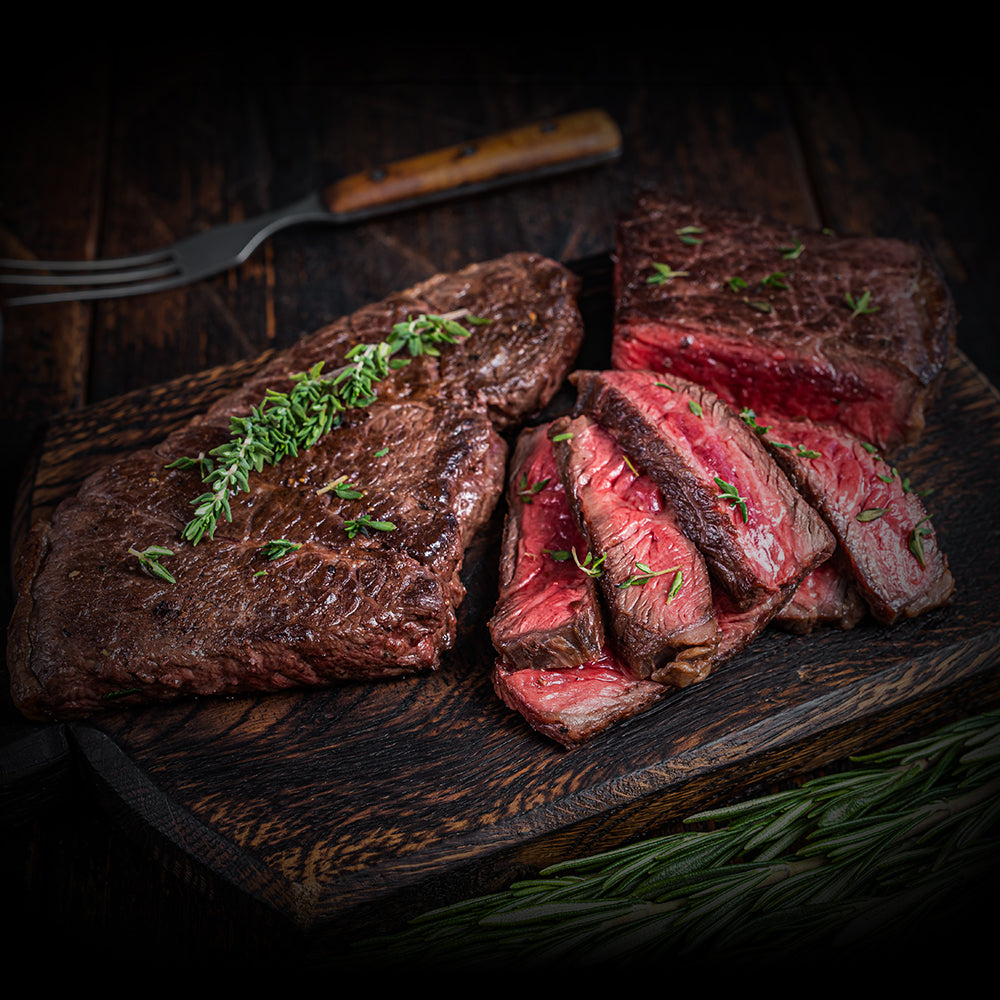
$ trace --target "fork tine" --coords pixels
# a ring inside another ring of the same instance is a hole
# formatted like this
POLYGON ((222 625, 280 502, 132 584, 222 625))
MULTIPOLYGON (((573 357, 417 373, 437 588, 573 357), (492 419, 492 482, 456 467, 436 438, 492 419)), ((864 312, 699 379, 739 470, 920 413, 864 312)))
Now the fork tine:
POLYGON ((171 247, 165 249, 116 258, 105 258, 89 261, 74 260, 52 261, 17 259, 0 260, 0 267, 9 272, 0 274, 0 284, 28 286, 59 286, 68 290, 43 292, 6 298, 6 305, 22 305, 61 301, 81 300, 139 294, 171 287, 182 282, 176 254, 171 247))

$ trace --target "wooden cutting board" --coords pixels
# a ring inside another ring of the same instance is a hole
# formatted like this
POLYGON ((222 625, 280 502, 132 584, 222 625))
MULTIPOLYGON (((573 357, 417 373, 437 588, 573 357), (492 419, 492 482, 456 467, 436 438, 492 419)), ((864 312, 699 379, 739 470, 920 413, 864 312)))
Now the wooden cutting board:
MULTIPOLYGON (((501 510, 469 552, 464 570, 469 595, 462 611, 459 642, 433 676, 376 684, 349 684, 332 690, 183 703, 116 714, 66 727, 71 743, 111 814, 169 866, 211 893, 321 942, 393 928, 421 909, 499 887, 550 862, 594 852, 678 822, 702 807, 755 793, 773 782, 812 771, 851 752, 908 737, 1000 702, 1000 581, 1000 535, 992 489, 1000 463, 1000 395, 960 353, 953 362, 921 443, 899 457, 900 468, 931 495, 925 500, 958 584, 953 605, 891 629, 867 622, 850 632, 827 631, 804 637, 770 631, 712 676, 571 752, 538 736, 494 696, 488 674, 493 655, 485 627, 495 596, 501 510)), ((262 358, 178 380, 63 416, 50 429, 20 496, 15 538, 105 461, 162 437, 263 363, 262 358)), ((610 340, 610 265, 606 258, 580 264, 587 338, 579 367, 606 367, 610 340)), ((563 392, 552 409, 569 405, 563 392)))

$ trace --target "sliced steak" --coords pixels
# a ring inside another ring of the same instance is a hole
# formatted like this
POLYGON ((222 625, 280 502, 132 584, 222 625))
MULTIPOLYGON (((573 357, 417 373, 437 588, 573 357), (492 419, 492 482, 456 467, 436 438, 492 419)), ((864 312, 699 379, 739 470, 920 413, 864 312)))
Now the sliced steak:
POLYGON ((567 498, 588 549, 578 557, 597 575, 607 614, 609 640, 619 659, 639 676, 682 687, 707 675, 718 640, 709 577, 703 558, 689 538, 682 533, 651 477, 637 473, 613 437, 585 415, 558 418, 549 429, 567 498))
POLYGON ((578 389, 577 409, 609 430, 632 460, 659 488, 683 530, 701 550, 719 591, 728 596, 735 612, 766 606, 777 610, 808 572, 831 555, 835 542, 818 514, 804 501, 747 424, 727 404, 706 388, 676 377, 637 371, 576 371, 570 377, 578 389))
POLYGON ((495 611, 488 624, 493 643, 508 669, 576 667, 599 657, 605 643, 602 614, 594 578, 580 571, 567 553, 585 551, 585 545, 576 526, 561 483, 547 424, 523 430, 516 442, 508 472, 507 505, 500 559, 499 595, 495 611))
POLYGON ((621 222, 617 235, 616 296, 612 366, 623 369, 651 369, 683 377, 706 386, 739 410, 746 406, 782 416, 837 423, 888 451, 915 440, 923 430, 927 405, 940 384, 954 343, 956 315, 951 296, 932 260, 919 248, 897 239, 833 236, 727 210, 648 195, 639 198, 634 215, 621 222))
POLYGON ((528 669, 509 670, 501 660, 494 667, 492 676, 496 694, 508 707, 522 715, 532 728, 569 749, 591 739, 609 727, 649 708, 663 697, 669 688, 651 680, 638 678, 611 654, 607 653, 598 660, 578 667, 553 670, 528 669))
POLYGON ((871 445, 838 428, 805 421, 767 420, 761 423, 769 428, 763 437, 798 488, 824 517, 836 536, 844 563, 875 619, 889 625, 948 603, 955 586, 946 556, 938 546, 933 524, 918 494, 908 488, 895 467, 884 461, 871 445))
POLYGON ((506 446, 496 429, 546 403, 565 374, 583 333, 572 292, 577 280, 559 264, 529 255, 514 255, 424 283, 301 341, 245 385, 155 448, 135 453, 94 474, 45 521, 34 526, 16 567, 17 604, 8 631, 8 658, 14 702, 30 719, 76 718, 119 704, 192 695, 263 691, 396 676, 435 669, 455 638, 457 607, 464 593, 459 576, 465 547, 491 514, 503 489, 506 446), (215 537, 193 545, 179 541, 196 496, 205 490, 195 469, 166 469, 174 458, 202 454, 229 439, 229 418, 259 404, 266 388, 288 390, 288 376, 322 359, 334 371, 352 343, 384 341, 393 323, 429 310, 444 314, 464 309, 493 321, 386 378, 373 405, 346 413, 343 423, 310 449, 263 469, 232 502, 233 522, 220 521, 215 537), (130 551, 151 545, 173 549, 161 562, 177 582, 146 574, 130 551), (271 561, 262 546, 279 539, 301 546, 271 561), (354 484, 362 496, 338 496, 337 482, 354 484), (391 531, 364 527, 364 517, 393 525, 391 531))
POLYGON ((791 599, 775 616, 774 624, 784 630, 800 634, 807 634, 824 627, 850 630, 862 620, 867 612, 867 608, 850 576, 841 570, 832 558, 819 566, 804 578, 791 599))

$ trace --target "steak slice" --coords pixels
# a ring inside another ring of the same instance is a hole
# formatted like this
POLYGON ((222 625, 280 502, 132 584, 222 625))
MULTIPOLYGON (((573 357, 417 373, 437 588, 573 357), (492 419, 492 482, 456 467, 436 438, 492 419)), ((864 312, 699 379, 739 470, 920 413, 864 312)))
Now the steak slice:
POLYGON ((648 194, 639 197, 634 214, 620 224, 617 234, 616 289, 612 366, 623 369, 652 369, 702 383, 737 409, 749 407, 783 417, 804 417, 841 425, 888 452, 917 439, 924 428, 926 407, 941 383, 954 342, 956 312, 949 292, 932 260, 919 248, 897 239, 831 236, 736 212, 648 194), (668 267, 677 275, 657 282, 656 264, 668 267), (859 306, 867 295, 867 311, 854 311, 847 296, 859 306))
POLYGON ((560 417, 549 428, 566 495, 590 556, 589 570, 598 572, 611 645, 618 658, 638 676, 683 687, 708 674, 719 636, 713 611, 711 585, 703 558, 689 538, 683 534, 650 477, 636 472, 614 438, 586 415, 574 418, 560 417))
POLYGON ((636 677, 607 650, 599 659, 581 666, 552 670, 530 669, 511 670, 499 659, 493 669, 492 678, 496 694, 508 707, 522 715, 532 728, 568 749, 583 743, 613 725, 646 710, 662 698, 669 689, 654 681, 636 677))
POLYGON ((795 484, 823 516, 836 536, 843 561, 873 616, 882 624, 892 624, 948 603, 954 591, 954 581, 945 555, 939 548, 932 522, 920 498, 900 476, 896 468, 882 459, 871 445, 838 428, 802 420, 794 421, 769 420, 764 438, 795 484))
POLYGON ((187 695, 228 694, 400 676, 435 669, 454 640, 464 549, 491 514, 503 490, 506 446, 496 429, 546 403, 566 373, 583 332, 572 293, 577 279, 559 265, 532 255, 514 255, 427 282, 305 339, 272 361, 268 368, 155 448, 137 452, 92 475, 52 516, 33 527, 16 564, 17 604, 7 632, 13 702, 32 719, 80 718, 105 708, 187 695), (165 467, 178 457, 201 455, 229 439, 229 417, 258 406, 266 388, 287 392, 290 374, 323 359, 335 370, 349 345, 385 340, 393 323, 429 309, 444 314, 463 311, 492 320, 434 356, 423 356, 380 383, 378 402, 345 414, 342 424, 307 450, 264 468, 232 502, 233 519, 196 545, 179 541, 195 496, 205 491, 196 470, 165 467), (130 552, 151 545, 173 549, 161 562, 177 582, 148 575, 130 552), (262 546, 280 539, 299 547, 271 561, 262 546), (392 524, 391 531, 365 527, 364 517, 392 524), (339 496, 337 485, 354 484, 361 496, 339 496))
POLYGON ((602 615, 594 579, 561 554, 586 550, 563 491, 552 445, 547 435, 548 424, 522 430, 515 445, 508 475, 507 506, 501 550, 498 602, 488 625, 493 643, 508 669, 576 667, 600 657, 605 642, 602 615))
POLYGON ((816 512, 803 500, 747 424, 731 408, 708 389, 682 379, 638 371, 576 371, 569 377, 578 389, 577 408, 613 433, 620 445, 657 486, 673 510, 678 524, 703 554, 719 591, 727 596, 734 612, 766 607, 776 611, 809 571, 832 555, 835 540, 816 512))
POLYGON ((867 608, 850 576, 841 570, 837 564, 836 556, 817 567, 803 579, 792 598, 775 616, 774 624, 787 631, 806 635, 821 627, 834 627, 849 631, 866 616, 867 608))

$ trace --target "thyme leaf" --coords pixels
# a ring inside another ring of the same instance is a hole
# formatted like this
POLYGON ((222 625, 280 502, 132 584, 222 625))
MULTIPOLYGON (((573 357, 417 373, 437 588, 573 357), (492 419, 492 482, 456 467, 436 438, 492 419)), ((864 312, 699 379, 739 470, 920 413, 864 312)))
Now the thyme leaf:
POLYGON ((880 307, 871 305, 870 303, 871 295, 870 289, 865 289, 862 295, 856 299, 849 291, 845 293, 845 298, 852 311, 852 318, 859 315, 868 314, 879 311, 880 307))
POLYGON ((787 290, 789 286, 786 282, 787 274, 784 272, 773 272, 761 280, 760 284, 764 287, 773 287, 782 290, 787 290))
POLYGON ((636 572, 628 578, 616 585, 620 588, 643 585, 651 579, 671 573, 675 575, 668 592, 667 603, 669 604, 680 590, 683 580, 681 568, 675 566, 661 570, 654 571, 645 562, 635 561, 635 568, 636 572))
POLYGON ((658 262, 652 262, 652 266, 656 273, 647 278, 647 284, 655 285, 664 284, 675 278, 688 276, 689 272, 685 271, 676 271, 667 264, 658 262))
POLYGON ((887 511, 889 507, 875 507, 861 510, 856 516, 856 520, 860 522, 869 522, 881 518, 887 511))
POLYGON ((726 500, 731 505, 739 508, 744 523, 748 523, 748 512, 746 499, 739 495, 736 487, 719 477, 715 477, 714 481, 721 491, 717 498, 726 500))
POLYGON ((261 548, 263 555, 269 560, 273 561, 291 552, 300 550, 303 545, 284 539, 267 541, 261 548))
POLYGON ((176 578, 158 561, 165 556, 170 556, 174 554, 171 549, 156 545, 151 545, 140 551, 130 546, 128 553, 137 558, 141 569, 149 575, 157 577, 171 584, 176 583, 176 578))
POLYGON ((349 538, 355 538, 359 533, 370 538, 369 529, 384 532, 396 530, 396 526, 393 522, 373 519, 368 514, 362 514, 357 517, 344 521, 344 528, 349 538))
POLYGON ((529 486, 526 472, 521 475, 518 485, 518 497, 525 503, 532 503, 533 496, 541 491, 549 482, 551 477, 547 477, 529 486))
POLYGON ((745 406, 740 413, 740 418, 759 435, 765 435, 770 429, 771 425, 762 426, 757 422, 755 410, 745 406))
POLYGON ((796 259, 802 254, 804 247, 800 240, 795 239, 793 246, 781 247, 782 256, 786 259, 796 259))
POLYGON ((931 534, 932 530, 931 525, 924 523, 930 521, 930 515, 923 518, 915 525, 910 534, 908 544, 909 551, 914 555, 922 568, 926 568, 925 559, 925 553, 923 543, 923 538, 931 534))
POLYGON ((681 242, 690 245, 697 245, 702 243, 701 235, 705 230, 701 227, 691 225, 676 229, 676 235, 680 238, 681 242))

